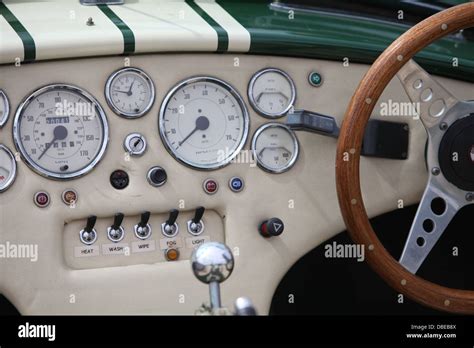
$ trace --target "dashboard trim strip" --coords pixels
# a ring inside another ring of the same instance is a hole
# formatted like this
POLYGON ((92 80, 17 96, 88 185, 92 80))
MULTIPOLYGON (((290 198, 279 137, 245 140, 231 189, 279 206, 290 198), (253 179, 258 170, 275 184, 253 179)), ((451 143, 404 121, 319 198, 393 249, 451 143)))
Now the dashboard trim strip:
POLYGON ((36 60, 36 46, 33 38, 30 34, 17 18, 4 3, 0 0, 0 13, 18 35, 23 43, 24 49, 24 57, 23 61, 27 62, 36 60))
POLYGON ((96 6, 114 23, 121 32, 123 36, 124 42, 124 54, 129 54, 135 52, 135 37, 133 32, 130 28, 107 4, 101 4, 96 6))

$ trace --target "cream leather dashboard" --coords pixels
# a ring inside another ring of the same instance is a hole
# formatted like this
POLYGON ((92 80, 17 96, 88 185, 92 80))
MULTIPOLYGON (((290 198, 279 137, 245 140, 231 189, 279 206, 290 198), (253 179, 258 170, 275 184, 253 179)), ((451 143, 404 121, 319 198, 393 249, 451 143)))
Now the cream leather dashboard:
MULTIPOLYGON (((57 83, 79 86, 95 97, 104 110, 108 119, 110 140, 104 157, 88 175, 68 181, 51 180, 34 173, 18 155, 17 177, 13 185, 0 195, 0 243, 38 244, 38 258, 36 262, 25 259, 4 258, 0 264, 0 290, 24 314, 192 314, 207 297, 208 287, 194 279, 188 258, 192 245, 186 246, 187 232, 182 227, 183 251, 180 260, 167 262, 159 245, 161 236, 159 225, 170 209, 183 211, 180 222, 182 226, 197 206, 205 206, 206 238, 225 242, 233 251, 236 259, 234 273, 222 286, 223 305, 228 305, 239 296, 250 296, 260 314, 267 314, 274 290, 285 273, 301 256, 345 228, 338 207, 335 184, 336 139, 304 132, 297 132, 300 148, 299 158, 290 170, 281 174, 268 173, 251 163, 233 163, 213 171, 200 171, 184 166, 168 153, 159 135, 158 116, 161 103, 170 89, 182 80, 194 76, 212 76, 227 82, 240 93, 249 112, 250 130, 243 151, 249 151, 252 136, 260 126, 270 121, 256 113, 249 104, 247 90, 250 79, 259 70, 269 67, 279 68, 290 75, 296 87, 295 109, 306 109, 334 116, 340 126, 349 99, 368 66, 351 63, 347 68, 338 62, 248 55, 184 54, 151 54, 129 57, 130 66, 140 68, 148 74, 155 84, 156 96, 153 106, 145 116, 137 119, 122 119, 112 111, 105 100, 104 89, 108 77, 126 64, 123 56, 40 62, 20 66, 0 66, 1 88, 8 94, 13 114, 24 98, 41 86, 57 83), (98 245, 107 243, 103 229, 117 212, 125 214, 127 221, 125 243, 136 243, 131 229, 140 212, 151 211, 155 249, 147 253, 114 254, 78 258, 75 248, 81 246, 78 234, 88 215, 97 215, 100 221, 98 245), (134 131, 145 136, 149 147, 142 157, 127 157, 123 147, 124 138, 134 131), (258 234, 258 224, 271 217, 278 217, 285 222, 285 232, 278 237, 267 239, 258 234), (155 165, 167 169, 167 183, 160 187, 151 187, 146 178, 148 170, 155 165), (117 190, 111 186, 109 178, 114 169, 128 172, 130 183, 124 190, 117 190), (52 203, 41 209, 32 202, 37 191, 47 191, 52 203), (61 193, 72 188, 79 196, 73 209, 62 202, 61 193), (226 183, 236 175, 245 181, 244 191, 236 193, 230 190, 226 183), (220 187, 216 194, 208 195, 202 190, 203 181, 209 178, 216 180, 220 187), (324 77, 323 86, 315 88, 308 83, 308 73, 318 70, 324 77)), ((371 216, 396 209, 401 199, 405 205, 418 202, 427 178, 424 157, 426 135, 420 121, 405 117, 402 121, 410 124, 409 158, 403 161, 363 157, 361 177, 367 209, 371 216)), ((472 84, 441 78, 443 85, 460 99, 468 99, 472 84)), ((398 80, 392 80, 378 104, 389 99, 409 102, 398 80)), ((13 122, 11 118, 0 131, 0 142, 17 154, 12 135, 13 122)), ((275 122, 286 122, 284 117, 275 122)), ((381 110, 376 108, 374 116, 381 110)))

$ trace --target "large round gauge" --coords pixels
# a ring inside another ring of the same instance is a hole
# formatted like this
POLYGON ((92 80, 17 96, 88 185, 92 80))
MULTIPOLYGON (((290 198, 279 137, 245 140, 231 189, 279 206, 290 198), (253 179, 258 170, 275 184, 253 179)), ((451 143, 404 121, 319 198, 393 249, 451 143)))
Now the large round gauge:
POLYGON ((292 80, 288 74, 281 70, 274 68, 267 68, 256 73, 251 80, 249 84, 248 93, 249 99, 252 106, 260 115, 270 118, 276 118, 284 116, 293 106, 296 98, 296 89, 292 80))
POLYGON ((59 84, 55 84, 38 89, 21 104, 16 113, 13 128, 15 144, 28 165, 35 171, 44 176, 57 179, 69 179, 81 176, 91 171, 104 155, 108 140, 108 126, 105 114, 98 102, 89 94, 83 90, 73 86, 59 84))
POLYGON ((9 149, 5 145, 0 144, 0 192, 7 190, 11 186, 15 179, 16 175, 16 161, 13 155, 9 149))
POLYGON ((160 110, 159 126, 161 137, 167 149, 176 159, 189 166, 200 169, 215 169, 226 165, 237 155, 244 145, 248 134, 249 122, 248 113, 241 97, 230 85, 218 79, 209 77, 195 77, 182 82, 172 89, 166 97, 160 110))
POLYGON ((155 91, 153 83, 151 79, 146 73, 139 69, 135 68, 124 68, 112 74, 107 81, 105 90, 106 98, 108 104, 114 112, 120 116, 127 118, 137 118, 142 116, 148 112, 152 106, 155 98, 155 91))
POLYGON ((269 123, 262 126, 256 131, 252 141, 252 147, 253 155, 260 167, 265 170, 272 173, 281 173, 290 169, 295 163, 297 159, 299 151, 299 146, 296 136, 292 130, 285 125, 280 123, 269 123))
POLYGON ((2 128, 6 123, 8 119, 9 113, 9 101, 4 91, 0 90, 0 128, 2 128))

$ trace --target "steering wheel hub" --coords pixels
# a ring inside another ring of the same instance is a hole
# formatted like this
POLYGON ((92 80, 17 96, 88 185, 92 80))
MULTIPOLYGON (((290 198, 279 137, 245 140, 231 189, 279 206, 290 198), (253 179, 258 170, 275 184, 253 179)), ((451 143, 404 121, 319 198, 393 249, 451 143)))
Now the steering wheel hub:
POLYGON ((446 132, 441 141, 438 154, 441 171, 448 181, 459 188, 466 191, 474 191, 474 113, 462 118, 453 123, 446 132))

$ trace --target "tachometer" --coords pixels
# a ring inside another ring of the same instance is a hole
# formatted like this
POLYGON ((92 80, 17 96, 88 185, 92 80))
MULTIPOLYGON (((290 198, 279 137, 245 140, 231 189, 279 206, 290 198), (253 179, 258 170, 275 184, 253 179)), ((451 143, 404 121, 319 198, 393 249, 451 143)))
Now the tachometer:
POLYGON ((13 128, 15 144, 28 165, 36 172, 47 177, 59 179, 69 179, 81 176, 91 171, 104 155, 108 140, 108 126, 105 114, 98 102, 89 94, 83 90, 74 86, 55 84, 38 89, 21 104, 16 113, 13 128))
POLYGON ((209 77, 195 77, 182 82, 172 89, 166 97, 161 107, 159 123, 161 137, 167 149, 176 159, 189 166, 201 169, 215 169, 226 165, 237 155, 244 145, 248 134, 249 120, 247 111, 242 99, 235 89, 228 84, 218 79, 209 77))
POLYGON ((293 131, 285 125, 280 123, 269 123, 262 126, 256 131, 252 141, 252 149, 254 157, 261 168, 272 173, 281 173, 290 169, 295 163, 298 157, 299 147, 297 139, 293 131))

